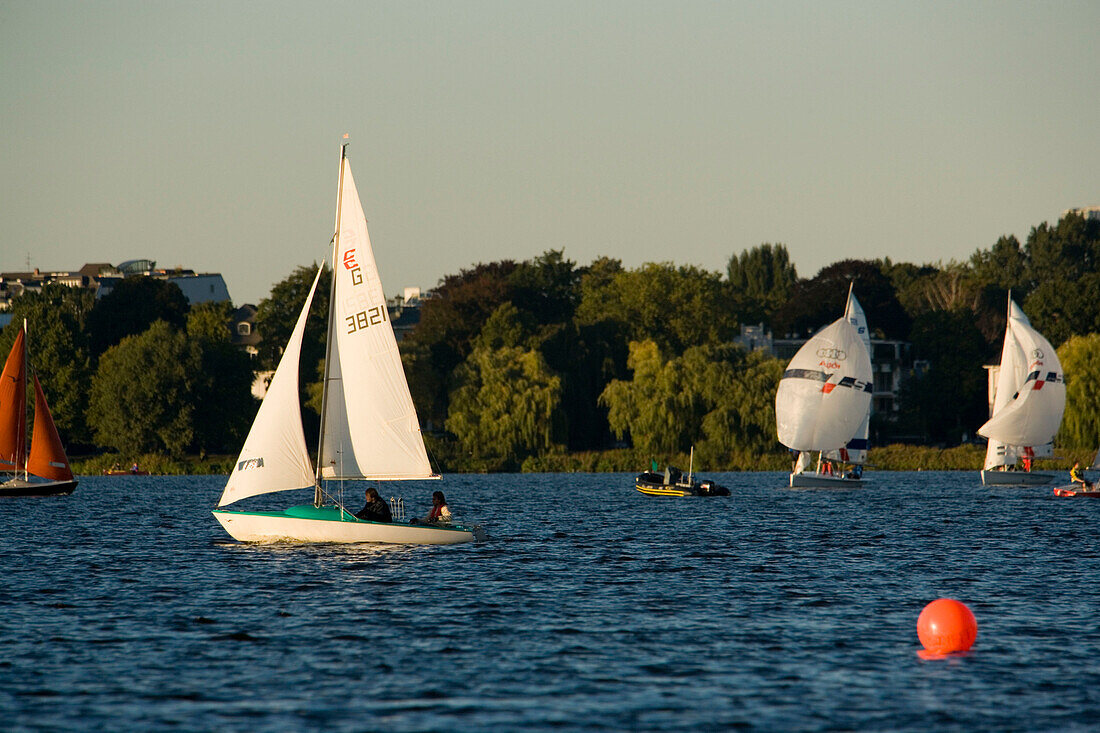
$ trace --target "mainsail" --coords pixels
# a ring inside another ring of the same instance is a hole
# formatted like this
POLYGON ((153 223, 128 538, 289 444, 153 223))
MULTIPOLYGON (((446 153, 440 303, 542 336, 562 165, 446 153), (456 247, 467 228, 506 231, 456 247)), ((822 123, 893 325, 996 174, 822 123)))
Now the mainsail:
POLYGON ((244 498, 261 494, 310 487, 315 481, 302 427, 299 392, 299 364, 306 321, 323 268, 323 263, 316 276, 274 375, 219 502, 218 506, 225 506, 244 498))
POLYGON ((392 327, 367 228, 367 224, 347 158, 342 159, 342 179, 333 260, 333 286, 330 306, 329 352, 326 358, 326 391, 318 465, 322 478, 393 480, 434 478, 429 462, 392 327))
POLYGON ((790 448, 801 451, 826 451, 842 447, 853 437, 867 413, 871 397, 872 371, 868 352, 856 328, 845 318, 840 318, 816 334, 795 354, 781 380, 776 395, 777 434, 780 442, 790 448))
POLYGON ((1031 324, 1019 306, 1009 298, 1007 323, 991 417, 977 432, 989 440, 985 464, 986 470, 1005 465, 1013 465, 1020 456, 1046 455, 1061 422, 1065 406, 1065 387, 1062 369, 1054 348, 1031 324))

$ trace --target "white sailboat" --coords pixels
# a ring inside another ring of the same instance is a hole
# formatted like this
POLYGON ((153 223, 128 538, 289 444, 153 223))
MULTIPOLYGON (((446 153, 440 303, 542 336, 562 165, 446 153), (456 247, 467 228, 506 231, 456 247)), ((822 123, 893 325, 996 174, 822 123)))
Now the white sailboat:
POLYGON ((984 485, 1041 485, 1051 483, 1055 474, 1030 471, 1031 460, 1037 457, 1047 457, 1053 454, 1053 439, 1060 425, 1065 406, 1065 387, 1063 371, 1054 348, 1032 325, 1009 294, 1006 330, 1000 365, 997 371, 990 419, 977 432, 988 439, 987 453, 981 476, 984 485), (1015 470, 1019 461, 1024 463, 1024 470, 1015 470))
POLYGON ((431 469, 387 310, 364 215, 346 154, 346 143, 341 148, 336 227, 333 243, 333 274, 327 323, 328 335, 317 471, 311 465, 301 421, 298 378, 300 355, 307 317, 320 275, 320 268, 242 450, 213 514, 231 536, 245 542, 297 541, 302 542, 449 544, 473 541, 480 528, 451 525, 425 525, 361 521, 325 491, 328 482, 367 480, 410 480, 440 478, 431 469), (247 497, 295 489, 314 489, 314 502, 278 511, 238 511, 221 508, 247 497))
MULTIPOLYGON (((868 404, 861 423, 854 435, 843 448, 827 452, 825 457, 832 461, 859 466, 862 475, 862 467, 867 461, 867 456, 870 444, 869 438, 870 434, 869 427, 872 403, 868 399, 868 404)), ((845 312, 845 318, 854 326, 870 356, 871 353, 870 332, 866 316, 860 304, 854 295, 854 282, 850 287, 845 312)))
POLYGON ((802 346, 788 365, 779 384, 776 397, 777 436, 780 442, 789 448, 799 452, 799 458, 790 476, 790 487, 856 487, 862 485, 862 478, 838 476, 826 472, 831 462, 822 460, 822 455, 845 447, 859 429, 868 413, 872 388, 872 372, 869 354, 861 336, 848 317, 843 317, 821 330, 802 346), (810 454, 819 451, 817 471, 810 471, 810 454))

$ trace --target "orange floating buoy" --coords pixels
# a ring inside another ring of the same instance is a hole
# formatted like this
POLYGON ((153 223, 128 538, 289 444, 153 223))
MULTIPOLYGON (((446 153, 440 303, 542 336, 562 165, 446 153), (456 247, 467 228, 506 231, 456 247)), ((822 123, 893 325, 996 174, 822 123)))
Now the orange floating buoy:
POLYGON ((926 652, 932 655, 942 655, 968 651, 976 640, 977 624, 974 615, 966 605, 956 600, 941 598, 926 605, 918 617, 917 626, 918 637, 926 652))

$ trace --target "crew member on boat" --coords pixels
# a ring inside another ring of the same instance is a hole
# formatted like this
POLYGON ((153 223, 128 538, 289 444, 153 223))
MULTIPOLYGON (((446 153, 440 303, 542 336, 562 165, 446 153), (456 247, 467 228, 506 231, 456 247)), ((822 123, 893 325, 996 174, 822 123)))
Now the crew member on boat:
POLYGON ((437 524, 450 524, 452 516, 442 491, 435 491, 432 495, 433 506, 428 515, 422 520, 415 519, 410 523, 437 524))
POLYGON ((1070 475, 1071 482, 1081 485, 1081 490, 1090 490, 1093 488, 1093 484, 1089 483, 1082 475, 1079 462, 1075 462, 1071 470, 1070 475))
POLYGON ((390 508, 386 502, 382 500, 376 488, 372 487, 365 490, 366 504, 362 510, 354 515, 355 517, 362 520, 387 523, 392 522, 392 517, 390 508))

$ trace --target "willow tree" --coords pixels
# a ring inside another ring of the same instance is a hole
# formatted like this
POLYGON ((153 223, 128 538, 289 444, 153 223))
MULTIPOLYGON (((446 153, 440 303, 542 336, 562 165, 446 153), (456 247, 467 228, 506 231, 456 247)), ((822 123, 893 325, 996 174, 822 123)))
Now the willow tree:
POLYGON ((1066 341, 1058 350, 1058 355, 1064 370, 1066 383, 1066 411, 1056 440, 1060 446, 1073 449, 1096 448, 1100 441, 1100 334, 1095 333, 1085 336, 1075 336, 1066 341))
POLYGON ((651 454, 684 453, 694 446, 703 463, 713 466, 727 465, 746 455, 779 450, 774 435, 774 393, 783 370, 781 362, 762 353, 749 354, 730 344, 694 347, 675 357, 664 360, 654 341, 631 342, 628 366, 633 372, 632 380, 613 380, 600 396, 601 403, 608 407, 610 428, 621 438, 629 434, 635 448, 651 454))
POLYGON ((565 431, 561 404, 562 388, 560 377, 551 371, 540 353, 517 345, 493 349, 480 345, 474 349, 456 372, 458 387, 451 393, 446 428, 455 435, 467 455, 480 467, 492 470, 517 470, 526 456, 562 450, 561 437, 565 431))
POLYGON ((611 428, 620 439, 629 436, 635 448, 653 454, 677 453, 690 446, 699 434, 699 426, 705 412, 701 397, 685 383, 685 370, 678 364, 665 362, 655 341, 630 342, 627 368, 634 373, 631 380, 612 380, 600 395, 599 402, 608 408, 608 420, 611 428))

